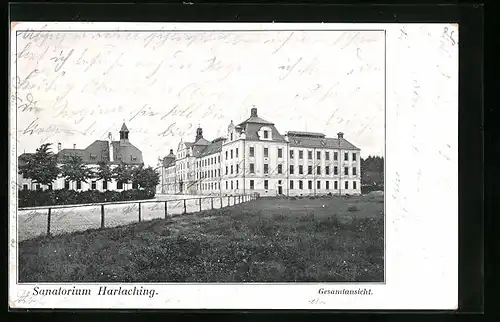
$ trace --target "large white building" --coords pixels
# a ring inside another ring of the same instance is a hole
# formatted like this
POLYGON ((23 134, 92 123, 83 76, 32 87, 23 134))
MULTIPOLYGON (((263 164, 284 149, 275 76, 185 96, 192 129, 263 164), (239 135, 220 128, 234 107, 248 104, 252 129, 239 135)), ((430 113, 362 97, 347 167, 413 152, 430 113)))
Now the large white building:
POLYGON ((160 161, 158 168, 160 175, 160 184, 157 188, 157 193, 168 194, 208 194, 229 195, 256 192, 263 196, 289 195, 357 194, 361 193, 360 149, 349 142, 339 132, 337 138, 327 138, 324 134, 318 133, 289 131, 282 136, 273 123, 259 117, 256 108, 252 108, 250 118, 237 125, 230 123, 227 130, 227 137, 207 141, 203 136, 202 128, 198 128, 195 142, 180 142, 176 153, 171 149, 169 154, 160 161))
MULTIPOLYGON (((143 159, 142 152, 129 141, 129 131, 124 122, 120 130, 120 140, 114 142, 110 132, 108 136, 108 140, 96 140, 84 149, 77 149, 75 144, 72 148, 62 148, 62 144, 58 143, 58 150, 56 154, 59 165, 62 165, 63 161, 71 156, 79 156, 86 165, 90 168, 97 168, 100 161, 107 161, 112 169, 121 163, 129 165, 143 165, 143 159)), ((106 182, 99 180, 92 179, 87 182, 71 182, 62 177, 55 180, 52 184, 47 186, 34 183, 28 178, 24 178, 22 174, 18 174, 18 187, 23 190, 48 189, 69 189, 81 191, 86 190, 97 190, 101 191, 112 190, 122 191, 131 188, 136 188, 129 183, 121 183, 114 180, 106 182)), ((18 165, 23 164, 23 156, 29 153, 23 153, 18 158, 18 165)))

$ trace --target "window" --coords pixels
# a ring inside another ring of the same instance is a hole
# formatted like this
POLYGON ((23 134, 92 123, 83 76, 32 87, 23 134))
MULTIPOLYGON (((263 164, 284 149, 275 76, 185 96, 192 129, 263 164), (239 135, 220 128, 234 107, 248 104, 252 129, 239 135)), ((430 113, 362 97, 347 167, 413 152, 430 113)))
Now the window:
POLYGON ((264 157, 268 157, 268 148, 264 148, 264 157))
POLYGON ((231 174, 233 174, 233 165, 231 165, 231 174))
POLYGON ((225 157, 227 161, 228 158, 228 151, 225 151, 225 157))
POLYGON ((337 161, 338 159, 338 152, 334 152, 334 161, 337 161))
POLYGON ((299 174, 303 174, 303 166, 301 165, 299 165, 299 174))
POLYGON ((237 164, 236 167, 236 174, 240 173, 239 172, 239 164, 237 164))
POLYGON ((236 189, 239 189, 239 182, 237 179, 236 184, 236 189))
POLYGON ((268 180, 264 180, 264 189, 267 190, 268 188, 268 180))
POLYGON ((327 162, 330 158, 330 153, 329 152, 325 152, 325 160, 327 160, 327 162))
POLYGON ((91 184, 91 189, 94 190, 96 189, 96 181, 92 181, 91 184))
POLYGON ((356 176, 357 175, 357 171, 356 167, 354 167, 352 168, 353 176, 356 176))
POLYGON ((228 187, 228 181, 225 181, 226 189, 227 191, 228 187))
POLYGON ((250 147, 249 150, 249 155, 250 157, 254 157, 255 153, 255 151, 254 147, 250 147))
POLYGON ((138 189, 138 184, 134 182, 132 184, 132 189, 138 189))
POLYGON ((283 157, 282 152, 282 148, 278 148, 278 158, 282 158, 283 157))
POLYGON ((301 189, 302 191, 303 187, 303 181, 301 180, 299 180, 299 189, 301 189))
POLYGON ((278 174, 282 174, 282 164, 279 164, 278 167, 278 174))
POLYGON ((308 174, 312 174, 312 166, 308 166, 308 174))
POLYGON ((292 150, 290 150, 289 154, 290 152, 290 158, 293 159, 294 157, 294 151, 292 150))
POLYGON ((264 174, 268 174, 269 170, 269 165, 268 164, 264 164, 264 174))
POLYGON ((328 175, 330 174, 330 170, 329 166, 325 166, 325 174, 328 175))
POLYGON ((229 169, 227 165, 226 167, 226 175, 228 175, 228 169, 229 169))
POLYGON ((220 154, 218 157, 218 161, 220 164, 220 154))
POLYGON ((338 175, 338 167, 336 166, 334 166, 334 175, 338 175))
POLYGON ((53 190, 53 188, 52 184, 48 184, 48 190, 53 190))
POLYGON ((290 172, 289 170, 290 174, 294 174, 294 166, 292 165, 290 165, 290 172))
POLYGON ((347 161, 348 161, 348 153, 346 153, 348 152, 344 153, 344 160, 347 161))
POLYGON ((254 180, 250 180, 250 189, 253 190, 254 190, 254 180))
POLYGON ((218 175, 220 178, 220 169, 218 169, 218 175))
POLYGON ((312 151, 308 151, 308 159, 312 159, 312 151))
POLYGON ((231 179, 231 190, 235 189, 234 188, 233 185, 233 181, 231 179))
POLYGON ((123 182, 118 182, 117 185, 117 189, 123 189, 123 182))
POLYGON ((347 177, 348 173, 348 167, 344 167, 344 175, 346 175, 347 177))
POLYGON ((230 139, 232 142, 233 138, 233 133, 231 133, 230 135, 230 139))
POLYGON ((317 174, 320 175, 321 175, 321 166, 317 166, 317 174))
POLYGON ((238 148, 235 149, 235 155, 237 159, 239 154, 238 152, 238 148))
POLYGON ((299 159, 303 159, 303 150, 299 150, 299 159))
POLYGON ((352 159, 354 163, 356 160, 356 153, 352 153, 352 159))
POLYGON ((27 184, 23 184, 23 190, 28 190, 28 185, 27 184))
POLYGON ((35 188, 37 191, 41 190, 41 185, 40 184, 36 184, 35 188))
POLYGON ((338 188, 338 181, 334 181, 334 189, 337 190, 338 188))
POLYGON ((290 189, 294 189, 294 184, 293 180, 290 180, 290 189))
POLYGON ((251 174, 255 173, 255 171, 254 164, 252 163, 249 164, 249 169, 250 173, 253 173, 251 174))
POLYGON ((312 180, 309 180, 308 183, 308 189, 312 189, 312 180))
POLYGON ((96 160, 96 156, 91 154, 90 155, 90 160, 96 160))
POLYGON ((265 139, 269 138, 269 134, 267 130, 265 130, 263 131, 264 137, 265 139))
POLYGON ((231 149, 230 154, 231 160, 233 157, 233 149, 232 151, 231 149))
POLYGON ((329 181, 326 181, 326 188, 327 190, 330 189, 329 185, 329 181))
POLYGON ((107 181, 103 181, 103 190, 107 190, 107 181))
POLYGON ((321 188, 321 184, 319 183, 322 182, 318 180, 317 183, 317 189, 320 189, 321 188))
POLYGON ((319 160, 321 159, 321 152, 319 151, 317 151, 317 158, 316 156, 317 160, 319 160))
POLYGON ((77 190, 80 189, 81 189, 81 181, 77 181, 77 190))
POLYGON ((345 181, 345 189, 348 189, 348 181, 345 181))
POLYGON ((353 189, 357 189, 357 182, 355 181, 353 181, 353 189))

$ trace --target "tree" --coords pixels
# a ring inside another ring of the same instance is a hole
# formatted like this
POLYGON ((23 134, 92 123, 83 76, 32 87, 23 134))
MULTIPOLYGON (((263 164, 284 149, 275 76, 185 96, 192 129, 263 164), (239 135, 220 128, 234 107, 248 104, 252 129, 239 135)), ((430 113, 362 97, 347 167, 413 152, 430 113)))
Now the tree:
POLYGON ((19 174, 22 174, 26 178, 30 178, 33 182, 45 185, 53 184, 51 183, 56 180, 60 172, 60 170, 57 165, 57 156, 51 151, 50 147, 51 143, 41 144, 34 154, 25 154, 20 157, 21 164, 19 166, 19 174))
POLYGON ((98 167, 94 173, 94 178, 98 180, 102 180, 105 182, 110 182, 113 178, 113 172, 108 162, 104 161, 99 161, 98 163, 98 167))
POLYGON ((84 162, 80 156, 70 156, 64 160, 61 169, 61 176, 68 180, 76 182, 80 181, 87 182, 87 180, 93 177, 94 175, 84 162))
POLYGON ((133 173, 131 167, 126 164, 122 162, 117 167, 113 169, 113 178, 118 182, 125 184, 129 183, 132 179, 132 175, 133 173))
POLYGON ((159 183, 160 181, 160 177, 159 173, 154 170, 151 166, 144 168, 141 166, 135 171, 136 175, 134 179, 137 184, 141 187, 145 189, 150 191, 154 191, 159 183))
POLYGON ((367 185, 384 186, 384 158, 379 156, 369 156, 365 159, 361 159, 361 179, 363 185, 367 185))

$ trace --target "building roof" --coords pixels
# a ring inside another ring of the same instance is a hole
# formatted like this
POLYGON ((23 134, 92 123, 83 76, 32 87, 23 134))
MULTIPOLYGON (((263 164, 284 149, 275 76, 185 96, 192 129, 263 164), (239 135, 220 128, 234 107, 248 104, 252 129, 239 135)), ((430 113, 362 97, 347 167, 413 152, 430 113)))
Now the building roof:
POLYGON ((136 164, 138 165, 143 163, 142 152, 127 140, 122 140, 118 141, 112 141, 113 151, 113 160, 118 163, 121 162, 128 164, 136 164), (121 161, 119 158, 120 155, 121 161))
POLYGON ((194 145, 202 145, 207 146, 211 143, 205 139, 202 136, 199 140, 194 143, 194 145))
POLYGON ((285 138, 279 132, 274 125, 270 124, 255 123, 249 122, 251 123, 247 123, 244 125, 244 129, 246 136, 246 140, 251 140, 260 141, 260 139, 258 135, 258 131, 260 130, 262 126, 266 126, 270 128, 272 133, 272 141, 282 142, 286 142, 285 138))
POLYGON ((314 137, 325 138, 326 136, 325 134, 316 132, 312 132, 296 131, 289 131, 287 132, 288 136, 292 136, 309 137, 314 137))
POLYGON ((360 150, 356 146, 344 139, 332 138, 307 137, 305 136, 301 137, 297 136, 289 136, 290 147, 318 148, 340 149, 347 150, 360 150))
POLYGON ((217 140, 217 141, 210 143, 202 152, 199 156, 200 157, 208 156, 209 155, 222 151, 222 145, 223 141, 221 140, 217 140))
POLYGON ((241 123, 236 126, 238 126, 244 128, 244 125, 248 123, 263 124, 274 125, 274 123, 268 121, 261 118, 257 116, 252 116, 250 117, 241 123))

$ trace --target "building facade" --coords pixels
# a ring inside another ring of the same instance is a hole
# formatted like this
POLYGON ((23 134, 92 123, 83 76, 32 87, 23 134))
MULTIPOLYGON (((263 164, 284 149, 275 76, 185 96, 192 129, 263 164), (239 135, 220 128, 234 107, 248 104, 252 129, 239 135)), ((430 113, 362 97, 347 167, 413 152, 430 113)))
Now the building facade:
MULTIPOLYGON (((143 165, 143 158, 141 150, 134 146, 129 140, 129 131, 124 122, 119 132, 120 140, 114 141, 112 137, 112 133, 108 133, 108 140, 96 140, 84 149, 77 149, 75 144, 72 148, 62 148, 62 144, 58 143, 56 156, 60 167, 70 156, 79 156, 89 169, 96 169, 100 160, 109 163, 111 170, 121 164, 125 164, 133 166, 143 165)), ((87 182, 70 182, 62 177, 58 178, 50 185, 42 185, 35 183, 30 178, 24 178, 22 174, 18 174, 18 185, 19 189, 28 190, 43 189, 69 189, 81 191, 88 190, 96 190, 100 191, 113 190, 123 191, 134 187, 129 183, 121 183, 114 180, 106 182, 99 180, 92 179, 87 182)), ((18 165, 23 164, 23 157, 28 153, 24 153, 18 157, 18 165)))
POLYGON ((282 136, 274 124, 259 117, 256 108, 252 108, 250 118, 236 125, 231 121, 227 129, 227 137, 207 141, 203 136, 202 128, 198 128, 195 142, 179 142, 176 155, 171 149, 169 155, 161 160, 158 168, 161 178, 157 192, 165 194, 205 194, 228 195, 256 192, 263 196, 287 195, 285 196, 339 194, 361 194, 360 180, 361 176, 360 161, 360 149, 345 139, 342 132, 335 138, 327 138, 323 133, 289 131, 282 136))

